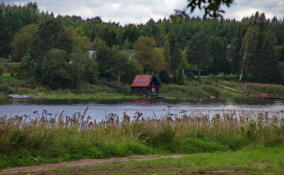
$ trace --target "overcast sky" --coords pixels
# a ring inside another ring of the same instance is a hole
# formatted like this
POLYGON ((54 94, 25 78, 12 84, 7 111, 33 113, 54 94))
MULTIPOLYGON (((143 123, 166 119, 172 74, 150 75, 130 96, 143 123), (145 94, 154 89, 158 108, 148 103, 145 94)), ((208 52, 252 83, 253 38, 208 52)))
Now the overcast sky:
MULTIPOLYGON (((123 25, 130 23, 145 23, 151 18, 156 20, 162 18, 167 17, 174 13, 175 9, 183 10, 186 6, 187 0, 33 0, 33 2, 37 2, 40 10, 52 12, 56 15, 75 15, 83 17, 84 19, 99 16, 106 22, 118 22, 123 25)), ((284 18, 284 0, 234 0, 234 3, 229 9, 225 8, 226 12, 224 16, 226 18, 234 18, 238 20, 245 16, 251 16, 255 11, 265 12, 266 16, 272 18, 270 17, 276 16, 282 19, 284 18)), ((31 1, 31 0, 0 0, 0 2, 13 3, 20 4, 24 4, 31 1)), ((190 16, 195 16, 202 14, 199 12, 195 12, 190 16)))

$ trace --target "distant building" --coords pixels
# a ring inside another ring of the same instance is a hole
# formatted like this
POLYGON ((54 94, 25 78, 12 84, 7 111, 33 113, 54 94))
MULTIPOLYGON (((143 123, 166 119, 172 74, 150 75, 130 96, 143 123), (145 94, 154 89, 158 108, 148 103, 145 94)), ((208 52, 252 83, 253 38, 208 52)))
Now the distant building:
POLYGON ((130 59, 134 57, 135 55, 135 50, 133 49, 122 49, 121 51, 127 54, 128 54, 130 59))
POLYGON ((155 96, 159 95, 161 85, 160 84, 160 83, 155 76, 151 75, 137 75, 133 82, 131 86, 131 93, 133 94, 144 95, 151 96, 155 96))
POLYGON ((97 57, 97 51, 91 50, 92 51, 88 51, 88 54, 89 58, 93 58, 96 59, 97 57))

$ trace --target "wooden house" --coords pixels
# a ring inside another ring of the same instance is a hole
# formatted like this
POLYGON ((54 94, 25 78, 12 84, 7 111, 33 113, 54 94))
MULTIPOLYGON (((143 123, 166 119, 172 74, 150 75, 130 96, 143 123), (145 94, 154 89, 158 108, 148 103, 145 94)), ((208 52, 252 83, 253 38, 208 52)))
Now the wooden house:
POLYGON ((159 95, 160 89, 160 83, 155 76, 151 75, 137 75, 133 82, 131 86, 131 93, 133 94, 144 95, 151 96, 155 96, 159 95))

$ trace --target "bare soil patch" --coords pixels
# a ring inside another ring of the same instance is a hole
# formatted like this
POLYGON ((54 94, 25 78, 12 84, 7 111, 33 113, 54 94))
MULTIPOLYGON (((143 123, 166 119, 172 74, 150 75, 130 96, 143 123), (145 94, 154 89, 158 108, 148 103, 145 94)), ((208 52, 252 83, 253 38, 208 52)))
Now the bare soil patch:
POLYGON ((135 155, 137 156, 123 157, 116 158, 100 159, 84 159, 73 161, 57 163, 48 164, 35 166, 19 167, 0 170, 0 175, 22 174, 28 175, 26 174, 33 173, 37 172, 53 170, 58 168, 67 167, 82 167, 86 166, 103 164, 124 163, 132 161, 143 161, 159 159, 168 158, 180 158, 188 155, 170 155, 166 156, 158 155, 135 155))

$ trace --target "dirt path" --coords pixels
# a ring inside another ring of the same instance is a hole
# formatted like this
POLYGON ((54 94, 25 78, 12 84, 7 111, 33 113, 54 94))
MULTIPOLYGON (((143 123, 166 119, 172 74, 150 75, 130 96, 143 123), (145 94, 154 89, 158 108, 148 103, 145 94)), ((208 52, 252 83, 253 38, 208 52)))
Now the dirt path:
POLYGON ((105 164, 120 163, 124 163, 132 161, 142 161, 159 159, 168 158, 178 158, 183 157, 188 155, 171 155, 167 156, 155 155, 136 155, 138 156, 122 157, 117 158, 101 159, 83 159, 74 161, 57 163, 48 164, 36 166, 32 166, 22 167, 12 168, 1 170, 0 171, 0 175, 15 174, 26 174, 35 172, 53 170, 58 168, 67 167, 80 167, 92 165, 105 164))
POLYGON ((222 84, 221 85, 222 87, 226 89, 227 89, 238 92, 243 93, 242 91, 237 89, 226 86, 222 84))

